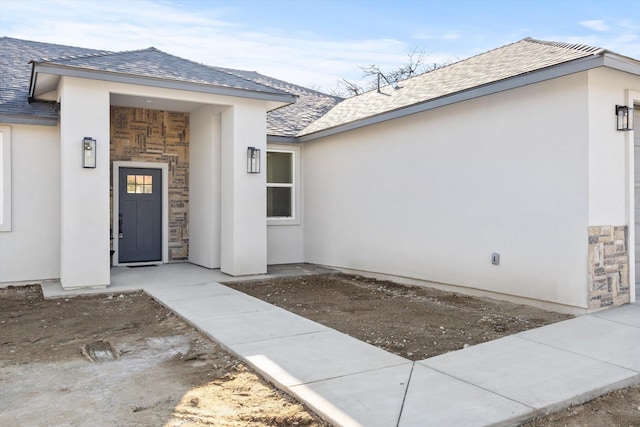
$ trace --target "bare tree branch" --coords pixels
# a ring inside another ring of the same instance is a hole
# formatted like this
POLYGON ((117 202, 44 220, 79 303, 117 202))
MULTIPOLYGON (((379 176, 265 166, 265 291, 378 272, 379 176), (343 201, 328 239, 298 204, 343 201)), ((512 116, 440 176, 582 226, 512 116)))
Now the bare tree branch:
POLYGON ((425 60, 427 56, 425 52, 419 51, 417 48, 408 53, 408 59, 406 63, 388 72, 383 72, 378 65, 374 64, 364 67, 359 67, 363 72, 363 78, 376 78, 369 82, 366 89, 356 83, 343 78, 337 82, 337 87, 331 93, 337 96, 348 97, 356 96, 368 91, 379 89, 383 80, 386 85, 397 83, 422 74, 430 72, 451 64, 451 61, 440 63, 426 64, 425 60))

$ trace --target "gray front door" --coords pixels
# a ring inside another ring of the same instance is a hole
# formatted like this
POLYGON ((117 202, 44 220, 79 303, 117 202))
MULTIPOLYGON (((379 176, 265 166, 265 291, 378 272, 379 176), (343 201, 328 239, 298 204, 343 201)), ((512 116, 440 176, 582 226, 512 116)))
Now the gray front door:
POLYGON ((118 263, 162 261, 162 169, 130 168, 119 168, 119 210, 118 263))

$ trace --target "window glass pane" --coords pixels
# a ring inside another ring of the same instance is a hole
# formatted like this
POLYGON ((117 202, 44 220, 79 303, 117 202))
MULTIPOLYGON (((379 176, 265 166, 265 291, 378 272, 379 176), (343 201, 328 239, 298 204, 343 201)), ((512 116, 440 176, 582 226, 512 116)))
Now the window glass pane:
POLYGON ((292 188, 288 187, 267 187, 267 217, 292 217, 292 188))
POLYGON ((127 175, 127 193, 146 194, 152 194, 152 176, 148 175, 127 175))
POLYGON ((293 183, 293 172, 292 161, 293 153, 269 152, 267 154, 267 183, 293 183))

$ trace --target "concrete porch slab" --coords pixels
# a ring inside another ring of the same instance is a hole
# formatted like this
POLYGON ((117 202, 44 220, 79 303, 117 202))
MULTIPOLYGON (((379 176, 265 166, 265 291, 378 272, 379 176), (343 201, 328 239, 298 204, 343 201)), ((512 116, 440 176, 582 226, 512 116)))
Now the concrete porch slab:
POLYGON ((96 288, 81 287, 72 289, 64 289, 58 281, 47 281, 41 284, 45 298, 69 297, 88 294, 104 294, 144 290, 148 291, 166 288, 180 288, 186 286, 265 279, 277 277, 336 273, 337 271, 324 267, 305 263, 276 265, 268 266, 266 274, 248 276, 234 277, 223 273, 218 269, 210 269, 186 262, 134 267, 121 266, 110 268, 110 285, 96 288))

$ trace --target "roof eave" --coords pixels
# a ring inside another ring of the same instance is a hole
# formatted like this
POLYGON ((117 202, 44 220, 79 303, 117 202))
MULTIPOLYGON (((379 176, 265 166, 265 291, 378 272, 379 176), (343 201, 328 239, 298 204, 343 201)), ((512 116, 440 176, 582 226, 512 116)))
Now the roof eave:
POLYGON ((637 75, 640 75, 640 61, 614 53, 605 53, 604 56, 604 66, 621 71, 637 75))
POLYGON ((290 104, 295 103, 297 99, 295 95, 284 93, 273 93, 205 84, 134 75, 63 66, 47 63, 40 63, 34 62, 33 67, 29 95, 32 99, 34 96, 38 73, 105 81, 120 83, 155 87, 204 93, 210 94, 246 98, 290 104))
POLYGON ((0 114, 0 123, 4 124, 25 125, 48 126, 57 126, 58 122, 58 118, 48 117, 34 116, 22 115, 0 114))
POLYGON ((284 136, 267 134, 267 143, 276 143, 295 144, 300 142, 298 138, 294 136, 284 136))
POLYGON ((603 54, 593 55, 509 78, 429 100, 336 126, 311 133, 299 135, 297 139, 301 142, 306 142, 371 125, 452 104, 548 80, 584 71, 602 66, 606 66, 624 71, 635 70, 635 73, 640 74, 637 62, 620 56, 607 53, 603 54), (635 66, 630 62, 636 62, 635 66))

